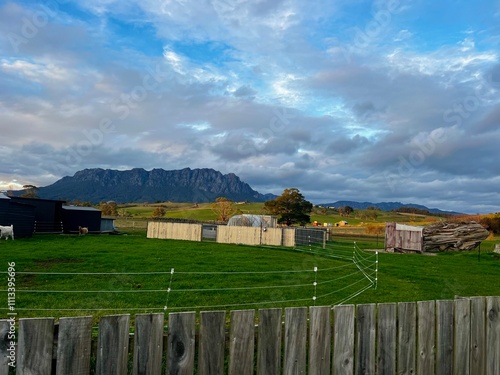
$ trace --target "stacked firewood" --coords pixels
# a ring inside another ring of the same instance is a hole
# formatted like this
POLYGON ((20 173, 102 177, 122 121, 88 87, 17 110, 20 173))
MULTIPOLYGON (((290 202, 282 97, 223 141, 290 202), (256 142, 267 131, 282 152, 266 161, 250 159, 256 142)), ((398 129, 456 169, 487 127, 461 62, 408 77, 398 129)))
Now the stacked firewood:
POLYGON ((488 237, 489 233, 486 229, 476 222, 470 221, 471 222, 453 223, 448 223, 444 222, 435 224, 427 227, 423 229, 423 252, 429 252, 456 251, 465 251, 474 249, 484 240, 488 237))

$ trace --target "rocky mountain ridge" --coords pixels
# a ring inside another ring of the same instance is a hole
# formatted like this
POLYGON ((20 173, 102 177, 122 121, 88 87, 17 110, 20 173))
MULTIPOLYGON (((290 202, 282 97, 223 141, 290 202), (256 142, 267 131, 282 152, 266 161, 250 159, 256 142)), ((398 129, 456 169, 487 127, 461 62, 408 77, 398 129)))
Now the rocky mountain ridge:
POLYGON ((50 199, 77 200, 95 203, 112 200, 118 203, 167 201, 178 202, 192 202, 196 203, 213 202, 218 197, 225 197, 234 201, 247 201, 260 202, 276 198, 271 194, 262 194, 254 190, 233 173, 225 174, 212 169, 190 169, 174 170, 154 169, 150 171, 140 168, 122 171, 107 169, 96 168, 79 171, 72 176, 67 176, 48 186, 39 188, 38 193, 41 198, 50 199))

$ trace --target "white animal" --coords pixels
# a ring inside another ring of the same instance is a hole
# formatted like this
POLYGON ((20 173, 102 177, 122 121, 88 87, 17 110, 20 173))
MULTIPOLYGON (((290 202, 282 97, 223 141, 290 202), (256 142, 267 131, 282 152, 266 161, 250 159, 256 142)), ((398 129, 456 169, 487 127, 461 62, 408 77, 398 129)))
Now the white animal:
POLYGON ((84 235, 88 234, 88 229, 87 227, 83 227, 79 226, 79 235, 84 235))
POLYGON ((14 239, 14 230, 13 225, 9 225, 11 226, 0 226, 0 238, 1 240, 4 236, 7 241, 9 235, 13 241, 14 239))

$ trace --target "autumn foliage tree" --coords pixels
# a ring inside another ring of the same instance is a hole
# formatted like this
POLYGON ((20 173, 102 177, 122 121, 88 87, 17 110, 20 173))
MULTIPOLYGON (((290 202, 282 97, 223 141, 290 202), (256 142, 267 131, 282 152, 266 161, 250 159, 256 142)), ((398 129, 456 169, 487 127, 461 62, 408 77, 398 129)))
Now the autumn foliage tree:
POLYGON ((217 221, 228 222, 229 218, 239 212, 234 206, 234 202, 224 197, 218 197, 212 205, 212 211, 215 213, 217 221))
POLYGON ((281 196, 278 197, 274 200, 266 201, 264 205, 264 210, 273 215, 279 216, 278 223, 287 225, 289 226, 295 224, 304 225, 310 222, 310 216, 313 206, 311 202, 307 201, 297 188, 288 188, 290 189, 285 189, 281 196))
POLYGON ((153 210, 152 215, 153 218, 162 218, 166 213, 166 211, 164 207, 158 206, 153 210))

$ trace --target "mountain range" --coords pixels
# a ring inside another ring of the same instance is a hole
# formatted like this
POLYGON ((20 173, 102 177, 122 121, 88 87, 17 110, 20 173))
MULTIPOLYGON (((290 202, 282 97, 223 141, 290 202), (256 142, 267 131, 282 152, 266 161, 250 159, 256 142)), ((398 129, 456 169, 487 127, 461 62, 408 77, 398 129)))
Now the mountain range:
POLYGON ((150 171, 140 168, 122 171, 96 168, 79 171, 72 176, 67 176, 46 187, 39 187, 38 192, 39 197, 47 199, 77 200, 95 203, 103 201, 114 201, 118 203, 170 201, 177 202, 190 202, 197 203, 212 202, 219 197, 224 197, 234 201, 244 201, 261 202, 276 198, 274 194, 262 194, 254 190, 237 176, 231 173, 225 175, 212 169, 190 169, 174 170, 154 169, 150 171))
POLYGON ((435 208, 429 208, 423 205, 415 204, 404 204, 400 202, 382 202, 376 203, 368 202, 346 201, 338 201, 331 203, 324 203, 320 206, 329 207, 342 207, 349 206, 355 209, 361 210, 365 210, 370 207, 378 208, 383 211, 390 211, 401 208, 415 208, 420 210, 429 211, 430 213, 441 214, 460 214, 459 212, 449 211, 445 211, 435 208))
MULTIPOLYGON (((78 200, 86 202, 97 203, 104 201, 113 201, 120 203, 156 202, 161 201, 202 203, 213 202, 219 197, 224 197, 234 201, 262 202, 277 198, 275 194, 262 194, 254 190, 233 173, 225 174, 210 168, 172 170, 154 169, 150 171, 140 168, 122 171, 107 169, 95 168, 78 171, 72 176, 66 176, 52 184, 38 189, 38 197, 47 199, 78 200)), ((382 202, 378 203, 350 201, 338 201, 331 203, 324 203, 320 206, 331 207, 340 207, 349 206, 355 209, 365 210, 369 207, 376 207, 384 211, 389 211, 400 208, 415 208, 433 213, 457 214, 457 212, 444 211, 417 204, 404 204, 400 202, 382 202)), ((16 195, 20 194, 24 191, 17 191, 16 195)))

